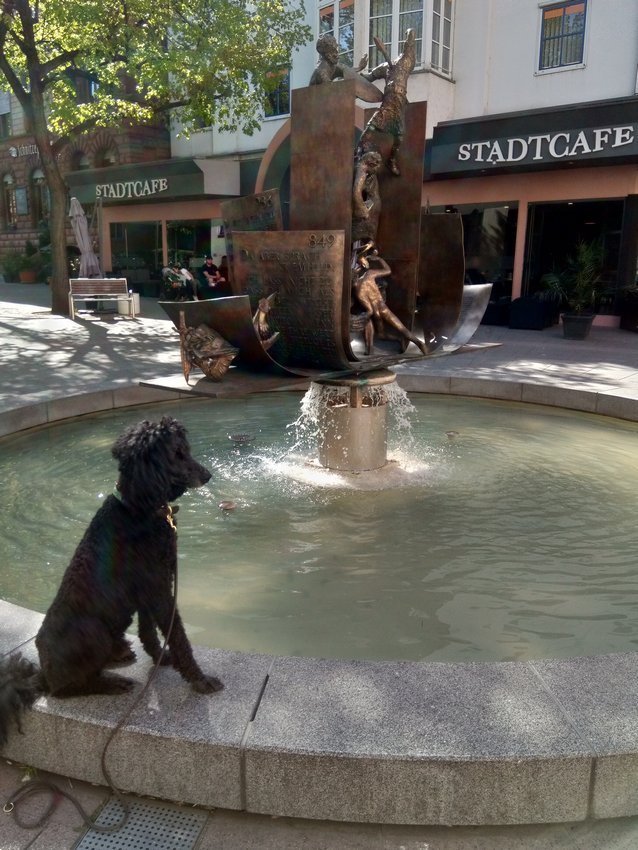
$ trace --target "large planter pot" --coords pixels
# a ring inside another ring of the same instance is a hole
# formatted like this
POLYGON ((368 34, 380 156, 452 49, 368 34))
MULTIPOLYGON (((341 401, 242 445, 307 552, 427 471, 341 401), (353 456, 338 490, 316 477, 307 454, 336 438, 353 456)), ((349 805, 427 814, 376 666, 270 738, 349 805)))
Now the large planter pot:
POLYGON ((563 313, 561 317, 562 321, 564 338, 569 339, 585 339, 588 335, 592 326, 595 316, 569 313, 563 313))
POLYGON ((19 272, 19 281, 22 283, 37 283, 37 272, 32 269, 24 269, 19 272))

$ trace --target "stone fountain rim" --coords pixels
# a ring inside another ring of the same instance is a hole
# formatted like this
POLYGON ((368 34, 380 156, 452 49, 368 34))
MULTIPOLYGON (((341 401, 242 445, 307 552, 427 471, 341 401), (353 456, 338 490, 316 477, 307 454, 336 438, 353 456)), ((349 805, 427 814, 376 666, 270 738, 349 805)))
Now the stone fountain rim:
MULTIPOLYGON (((216 670, 226 682, 226 690, 212 698, 193 695, 173 670, 160 670, 161 688, 152 688, 146 704, 136 710, 109 750, 110 772, 122 790, 194 804, 281 816, 376 823, 470 825, 560 822, 637 815, 638 739, 638 653, 522 662, 364 662, 278 657, 196 648, 203 668, 216 670)), ((42 697, 24 723, 25 735, 12 735, 3 753, 6 757, 80 780, 105 784, 98 765, 108 731, 117 723, 128 698, 122 697, 116 706, 99 697, 61 701, 42 697)), ((399 384, 407 391, 471 396, 544 404, 638 421, 638 400, 615 393, 599 393, 545 385, 464 378, 399 374, 399 384)), ((127 387, 27 405, 0 414, 0 437, 74 417, 127 406, 183 399, 188 393, 127 387)), ((1 600, 0 654, 19 646, 35 658, 33 639, 42 616, 1 600)), ((144 683, 150 666, 142 659, 126 672, 144 683)))

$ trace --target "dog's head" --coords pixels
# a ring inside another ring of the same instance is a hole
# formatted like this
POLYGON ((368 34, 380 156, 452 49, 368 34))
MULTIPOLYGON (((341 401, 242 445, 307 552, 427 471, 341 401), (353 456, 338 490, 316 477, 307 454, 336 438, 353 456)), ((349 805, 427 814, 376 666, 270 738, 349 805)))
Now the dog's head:
POLYGON ((118 462, 119 472, 118 488, 125 503, 131 507, 141 510, 153 510, 178 498, 188 489, 203 486, 210 478, 212 474, 192 457, 185 428, 179 421, 165 415, 158 424, 145 420, 130 428, 121 435, 112 447, 112 454, 118 462))

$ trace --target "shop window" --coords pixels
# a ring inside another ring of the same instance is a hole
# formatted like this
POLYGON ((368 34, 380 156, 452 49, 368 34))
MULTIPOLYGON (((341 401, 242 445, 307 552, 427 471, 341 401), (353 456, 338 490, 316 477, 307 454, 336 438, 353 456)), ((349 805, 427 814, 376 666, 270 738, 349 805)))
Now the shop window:
POLYGON ((417 66, 422 65, 422 46, 424 7, 424 0, 370 0, 369 41, 369 67, 373 68, 386 60, 374 41, 375 36, 382 42, 388 55, 394 57, 401 52, 406 31, 410 28, 415 29, 417 66))
POLYGON ((354 0, 337 0, 337 2, 324 2, 320 4, 319 13, 319 35, 333 35, 339 45, 339 60, 341 64, 352 66, 354 55, 354 13, 355 7, 354 0))
POLYGON ((267 93, 264 111, 265 117, 273 117, 290 114, 290 73, 288 67, 271 72, 267 75, 270 83, 273 87, 271 91, 267 93))
POLYGON ((570 201, 528 205, 528 233, 523 282, 523 293, 533 294, 541 288, 541 280, 544 274, 564 267, 580 242, 601 242, 605 247, 605 261, 601 281, 601 290, 606 291, 604 303, 599 306, 599 312, 608 312, 614 297, 609 295, 617 286, 620 251, 620 239, 623 223, 624 203, 621 199, 600 201, 570 201))
POLYGON ((157 221, 133 222, 111 223, 110 232, 113 272, 126 276, 131 282, 146 282, 151 280, 158 272, 162 264, 162 239, 161 222, 157 221))
POLYGON ((174 261, 194 271, 198 270, 204 263, 205 256, 209 254, 214 255, 218 265, 221 255, 225 253, 225 244, 223 236, 219 234, 220 225, 209 219, 167 221, 167 244, 169 261, 174 261))
POLYGON ((465 280, 466 284, 476 284, 488 282, 492 284, 492 300, 511 296, 514 256, 518 214, 515 204, 504 203, 496 206, 486 205, 476 205, 471 208, 465 207, 458 210, 462 214, 466 273, 465 280))
POLYGON ((573 65, 582 64, 584 53, 584 43, 586 12, 586 0, 570 0, 570 2, 564 2, 555 4, 542 8, 542 18, 540 52, 539 70, 545 70, 573 65))
POLYGON ((15 228, 17 224, 17 207, 15 181, 11 174, 5 174, 3 177, 3 210, 4 226, 7 228, 15 228))
POLYGON ((37 227, 42 222, 46 221, 49 217, 50 203, 50 199, 49 192, 42 169, 38 168, 32 172, 30 181, 31 199, 31 209, 33 225, 37 227))

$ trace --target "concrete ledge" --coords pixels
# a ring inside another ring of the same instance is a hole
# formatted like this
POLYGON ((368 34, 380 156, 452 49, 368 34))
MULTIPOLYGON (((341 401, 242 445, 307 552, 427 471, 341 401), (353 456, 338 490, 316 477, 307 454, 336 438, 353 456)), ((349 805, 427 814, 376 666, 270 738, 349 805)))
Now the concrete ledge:
MULTIPOLYGON (((635 712, 638 654, 521 663, 351 662, 241 654, 197 648, 201 667, 221 676, 227 688, 212 696, 195 695, 174 670, 161 669, 109 748, 106 763, 116 785, 126 791, 204 806, 284 816, 379 823, 463 825, 563 822, 637 814, 638 798, 633 780, 638 774, 638 723, 635 712)), ((104 784, 99 762, 109 733, 130 708, 152 668, 137 642, 138 662, 122 671, 139 682, 134 693, 119 697, 41 698, 24 720, 24 735, 12 735, 3 753, 7 758, 86 781, 104 784)), ((19 643, 27 656, 34 657, 32 637, 42 616, 0 601, 2 655, 19 643)))
POLYGON ((61 399, 37 402, 17 407, 7 411, 0 412, 0 437, 75 417, 130 406, 149 404, 188 398, 188 393, 162 391, 145 387, 127 386, 110 390, 102 390, 92 393, 81 394, 61 399))
POLYGON ((438 394, 513 401, 557 407, 625 419, 638 422, 638 395, 630 391, 625 393, 603 389, 594 391, 568 385, 550 384, 544 382, 530 383, 514 380, 499 380, 495 378, 479 378, 467 376, 460 377, 436 375, 422 375, 405 371, 397 371, 397 384, 407 392, 438 394))
MULTIPOLYGON (((472 664, 355 662, 250 655, 197 648, 199 663, 225 680, 226 690, 213 696, 195 695, 174 670, 161 669, 109 748, 106 762, 115 783, 123 790, 194 804, 282 816, 380 823, 464 825, 564 822, 638 814, 638 715, 638 654, 513 663, 472 664)), ((139 646, 137 663, 123 670, 140 684, 132 695, 61 700, 43 697, 25 719, 24 735, 14 734, 2 754, 11 759, 87 781, 104 783, 99 763, 108 735, 140 692, 152 667, 139 646)), ((405 389, 540 402, 638 420, 638 400, 616 393, 576 391, 522 383, 400 374, 399 382, 405 389)), ((88 412, 173 397, 170 393, 128 388, 50 403, 37 403, 0 415, 0 435, 88 412)), ((36 657, 32 640, 42 616, 0 600, 0 655, 20 645, 27 656, 36 657)))

